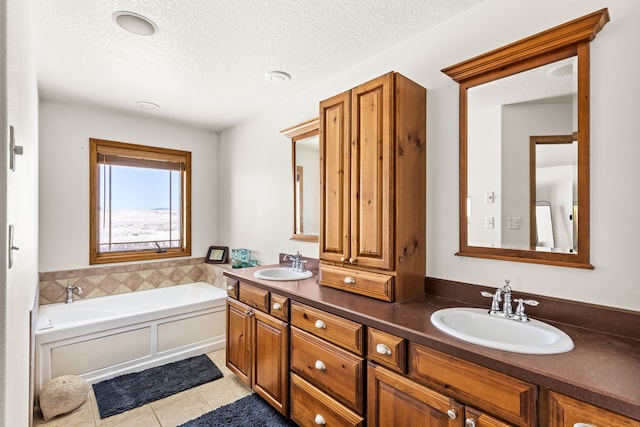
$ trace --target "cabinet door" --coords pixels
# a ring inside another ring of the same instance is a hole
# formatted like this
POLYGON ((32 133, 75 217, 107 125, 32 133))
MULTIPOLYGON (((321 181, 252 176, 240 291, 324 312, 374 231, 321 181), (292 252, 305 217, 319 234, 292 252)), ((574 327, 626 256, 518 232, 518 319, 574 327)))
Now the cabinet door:
POLYGON ((254 382, 253 389, 283 415, 288 416, 289 393, 289 337, 288 324, 262 312, 256 311, 254 315, 254 335, 255 339, 254 356, 254 382))
POLYGON ((352 110, 351 180, 351 262, 359 266, 389 270, 393 270, 393 250, 394 222, 392 216, 394 183, 393 122, 393 73, 389 73, 353 89, 351 105, 352 110))
POLYGON ((350 91, 320 102, 320 186, 321 190, 320 201, 320 258, 327 261, 341 262, 350 258, 349 222, 350 194, 350 162, 350 91))
POLYGON ((369 363, 368 368, 368 427, 384 426, 405 427, 423 426, 436 427, 460 427, 464 425, 464 407, 456 401, 416 383, 385 368, 369 363))
POLYGON ((548 423, 540 423, 553 427, 572 427, 577 426, 584 427, 597 426, 636 427, 640 426, 640 421, 631 419, 626 417, 558 393, 549 391, 548 395, 549 417, 548 423))
POLYGON ((241 380, 250 387, 251 385, 252 376, 251 361, 251 308, 243 304, 227 298, 226 323, 226 366, 241 380))

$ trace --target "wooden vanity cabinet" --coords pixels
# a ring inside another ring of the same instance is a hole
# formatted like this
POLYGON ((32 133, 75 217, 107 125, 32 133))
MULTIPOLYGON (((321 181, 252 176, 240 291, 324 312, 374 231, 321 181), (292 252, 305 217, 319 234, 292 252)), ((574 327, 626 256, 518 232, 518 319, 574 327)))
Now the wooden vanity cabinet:
POLYGON ((312 425, 325 423, 329 425, 364 425, 365 391, 364 326, 360 324, 306 305, 293 301, 291 307, 291 419, 300 425, 312 425))
MULTIPOLYGON (((242 302, 227 297, 227 333, 226 366, 244 382, 282 414, 288 417, 289 411, 289 326, 287 322, 268 314, 270 310, 269 301, 271 296, 269 292, 244 283, 240 283, 239 297, 242 302)), ((288 300, 284 301, 281 296, 275 299, 288 306, 288 300)), ((276 310, 279 314, 282 310, 276 310)))
POLYGON ((472 407, 466 406, 454 399, 413 381, 406 377, 376 364, 369 362, 368 367, 368 427, 381 427, 385 426, 404 427, 424 426, 445 427, 509 427, 512 425, 501 421, 472 407))
POLYGON ((429 389, 405 377, 382 367, 368 362, 368 385, 367 389, 368 419, 369 427, 387 426, 402 427, 410 427, 424 425, 442 427, 459 427, 463 425, 457 418, 457 414, 463 413, 464 407, 453 399, 429 389), (449 416, 448 411, 456 415, 453 419, 449 416))
POLYGON ((640 421, 632 419, 610 411, 553 391, 547 391, 548 418, 544 424, 550 427, 598 427, 605 426, 628 427, 640 427, 640 421))
POLYGON ((536 409, 537 397, 537 386, 510 376, 419 344, 409 343, 409 377, 431 389, 447 395, 463 403, 469 407, 471 412, 475 410, 484 415, 486 425, 501 425, 499 419, 509 423, 504 425, 509 425, 533 427, 537 425, 536 409), (487 420, 495 415, 496 419, 487 420))
POLYGON ((391 72, 320 103, 320 154, 321 172, 320 283, 329 286, 387 301, 401 301, 423 294, 426 271, 426 89, 397 73, 391 72), (371 272, 370 276, 359 272, 371 272))

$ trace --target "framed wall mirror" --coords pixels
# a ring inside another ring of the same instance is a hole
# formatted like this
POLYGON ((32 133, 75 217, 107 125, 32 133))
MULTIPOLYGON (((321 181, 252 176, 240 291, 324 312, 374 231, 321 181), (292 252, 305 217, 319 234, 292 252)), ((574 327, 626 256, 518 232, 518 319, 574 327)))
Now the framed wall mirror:
POLYGON ((442 70, 459 84, 460 120, 460 188, 459 197, 460 249, 457 255, 592 269, 590 262, 589 213, 589 44, 609 20, 608 9, 604 9, 442 70))
POLYGON ((293 231, 291 239, 314 242, 318 242, 319 237, 319 192, 320 188, 319 181, 320 177, 319 166, 319 122, 317 118, 280 131, 291 140, 293 191, 293 231))

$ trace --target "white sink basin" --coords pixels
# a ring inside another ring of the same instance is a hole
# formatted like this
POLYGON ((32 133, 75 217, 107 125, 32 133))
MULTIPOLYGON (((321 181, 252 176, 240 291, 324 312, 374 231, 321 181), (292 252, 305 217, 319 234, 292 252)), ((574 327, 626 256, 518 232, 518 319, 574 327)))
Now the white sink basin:
POLYGON ((528 322, 520 322, 490 315, 486 309, 476 308, 449 308, 436 311, 431 317, 431 321, 435 327, 444 332, 461 340, 486 347, 512 352, 530 354, 554 354, 567 352, 573 349, 573 342, 569 336, 562 331, 548 324, 532 319, 528 322))
POLYGON ((302 280, 313 276, 313 272, 309 270, 302 272, 296 271, 289 267, 274 267, 272 268, 268 268, 255 271, 253 275, 257 278, 265 280, 280 281, 289 281, 302 280))

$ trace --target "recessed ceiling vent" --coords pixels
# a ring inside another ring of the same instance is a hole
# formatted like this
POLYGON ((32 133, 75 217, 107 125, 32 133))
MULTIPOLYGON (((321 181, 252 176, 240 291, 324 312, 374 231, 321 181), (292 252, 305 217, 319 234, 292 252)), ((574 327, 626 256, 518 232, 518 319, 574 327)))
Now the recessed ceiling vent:
POLYGON ((149 19, 137 13, 126 11, 117 11, 112 16, 115 22, 122 28, 130 33, 142 36, 149 36, 154 35, 158 30, 158 26, 149 19))
POLYGON ((139 101, 135 103, 141 108, 147 110, 153 110, 161 108, 158 106, 160 105, 151 102, 145 101, 139 101))
POLYGON ((281 71, 270 71, 266 73, 264 77, 267 82, 275 84, 280 84, 285 83, 291 80, 291 75, 285 72, 281 71))

